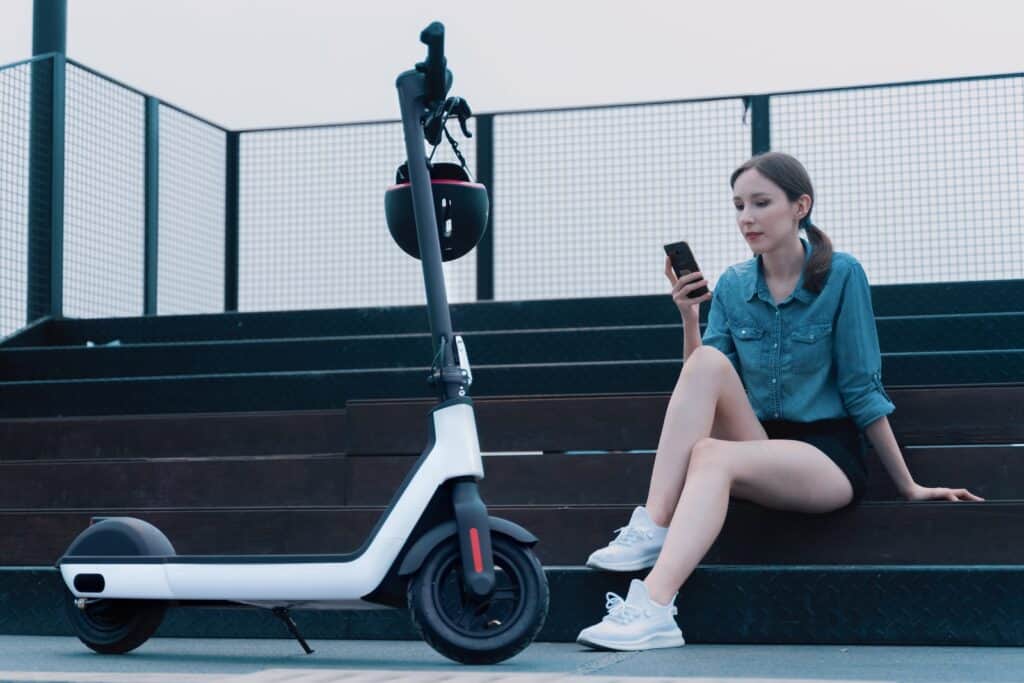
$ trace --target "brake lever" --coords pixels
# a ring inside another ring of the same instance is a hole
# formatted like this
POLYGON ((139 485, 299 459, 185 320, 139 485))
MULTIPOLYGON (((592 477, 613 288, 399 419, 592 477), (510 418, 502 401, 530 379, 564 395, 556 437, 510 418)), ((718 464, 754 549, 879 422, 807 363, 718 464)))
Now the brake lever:
POLYGON ((424 115, 423 120, 424 136, 430 144, 435 146, 440 143, 442 136, 442 131, 445 121, 444 110, 445 112, 445 102, 441 101, 435 109, 424 115))
POLYGON ((463 135, 468 138, 473 136, 467 127, 466 120, 472 116, 472 112, 468 103, 465 99, 456 96, 452 104, 451 113, 457 116, 463 135))

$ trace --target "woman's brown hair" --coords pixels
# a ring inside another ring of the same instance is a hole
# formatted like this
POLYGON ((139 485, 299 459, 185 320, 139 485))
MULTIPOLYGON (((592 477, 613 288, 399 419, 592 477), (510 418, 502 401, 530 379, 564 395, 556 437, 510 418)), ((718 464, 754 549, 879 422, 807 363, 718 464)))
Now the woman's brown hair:
POLYGON ((782 189, 790 202, 796 201, 803 193, 811 197, 811 206, 806 216, 801 219, 799 226, 806 230, 814 251, 804 270, 804 288, 815 294, 821 293, 829 273, 833 251, 832 243, 826 234, 811 222, 810 215, 814 202, 814 190, 809 176, 803 165, 792 156, 781 152, 772 151, 757 155, 748 160, 733 172, 730 178, 730 185, 734 186, 736 179, 747 170, 755 169, 782 189))

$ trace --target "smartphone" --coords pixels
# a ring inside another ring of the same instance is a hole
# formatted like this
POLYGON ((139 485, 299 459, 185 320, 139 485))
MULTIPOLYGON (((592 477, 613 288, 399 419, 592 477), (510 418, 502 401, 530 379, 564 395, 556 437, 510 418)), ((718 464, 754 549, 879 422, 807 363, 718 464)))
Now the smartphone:
MULTIPOLYGON (((680 241, 675 243, 664 245, 665 252, 669 256, 674 272, 678 278, 689 272, 696 272, 700 270, 698 265, 688 244, 684 241, 680 241)), ((707 286, 691 292, 688 298, 698 298, 708 293, 707 286)))

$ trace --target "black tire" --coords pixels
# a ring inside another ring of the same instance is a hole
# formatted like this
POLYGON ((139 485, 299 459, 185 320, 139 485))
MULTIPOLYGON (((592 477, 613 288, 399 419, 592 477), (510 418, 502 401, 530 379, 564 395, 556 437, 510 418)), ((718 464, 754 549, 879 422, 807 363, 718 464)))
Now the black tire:
POLYGON ((75 597, 66 590, 66 611, 75 634, 87 646, 100 654, 123 654, 140 646, 154 634, 162 622, 166 609, 166 604, 159 601, 100 599, 92 600, 81 610, 75 603, 75 597))
POLYGON ((502 535, 493 534, 492 541, 496 578, 495 592, 487 602, 479 603, 468 599, 463 589, 461 561, 457 539, 451 538, 433 550, 408 585, 408 601, 413 621, 425 641, 441 654, 453 660, 466 664, 490 664, 500 662, 517 654, 532 642, 542 627, 548 611, 549 597, 548 585, 542 567, 530 548, 502 535))

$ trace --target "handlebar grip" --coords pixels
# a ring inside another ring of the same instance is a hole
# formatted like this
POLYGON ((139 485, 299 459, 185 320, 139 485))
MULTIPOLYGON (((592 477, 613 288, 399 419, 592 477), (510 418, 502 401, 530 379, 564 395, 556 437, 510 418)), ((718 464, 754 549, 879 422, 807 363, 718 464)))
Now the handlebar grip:
POLYGON ((428 46, 425 75, 426 81, 426 99, 431 102, 443 97, 446 90, 445 85, 446 58, 444 56, 444 27, 442 23, 434 21, 420 33, 420 41, 428 46))
MULTIPOLYGON (((444 25, 440 22, 434 21, 421 32, 420 39, 422 42, 432 49, 436 47, 441 50, 441 56, 443 56, 444 25)), ((433 57, 433 51, 429 55, 433 57)))

